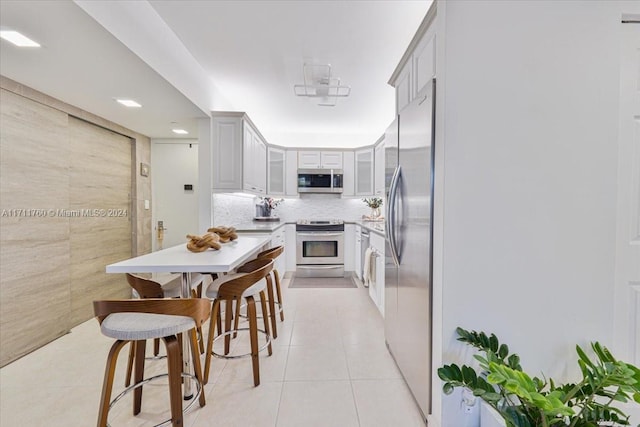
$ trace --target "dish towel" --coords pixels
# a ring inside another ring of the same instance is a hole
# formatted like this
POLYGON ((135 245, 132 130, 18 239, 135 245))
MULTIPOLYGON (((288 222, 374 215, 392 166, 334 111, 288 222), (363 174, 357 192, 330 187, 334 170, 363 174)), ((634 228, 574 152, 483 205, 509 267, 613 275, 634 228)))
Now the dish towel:
POLYGON ((373 252, 371 248, 367 248, 364 255, 363 278, 363 283, 364 287, 369 287, 371 282, 375 280, 375 275, 371 276, 372 264, 375 264, 373 257, 373 252))

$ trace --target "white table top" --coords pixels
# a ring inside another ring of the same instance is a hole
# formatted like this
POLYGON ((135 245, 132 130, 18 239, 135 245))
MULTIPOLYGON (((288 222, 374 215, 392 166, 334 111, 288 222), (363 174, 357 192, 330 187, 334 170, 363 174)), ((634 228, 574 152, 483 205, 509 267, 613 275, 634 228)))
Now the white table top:
POLYGON ((190 252, 186 247, 186 243, 105 266, 107 273, 143 273, 166 272, 186 273, 197 272, 228 272, 241 264, 269 242, 270 237, 247 237, 241 236, 236 240, 222 245, 221 249, 216 251, 211 249, 198 253, 190 252))

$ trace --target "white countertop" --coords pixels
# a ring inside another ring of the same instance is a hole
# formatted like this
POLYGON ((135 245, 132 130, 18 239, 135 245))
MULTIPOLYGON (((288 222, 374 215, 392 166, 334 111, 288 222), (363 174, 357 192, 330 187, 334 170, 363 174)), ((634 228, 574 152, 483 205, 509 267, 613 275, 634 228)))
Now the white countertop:
POLYGON ((286 222, 280 222, 272 221, 274 222, 266 221, 253 221, 251 222, 247 222, 236 225, 233 226, 238 233, 249 232, 272 232, 286 225, 286 222))
POLYGON ((366 228, 371 231, 380 234, 384 237, 385 235, 385 222, 383 221, 374 221, 360 220, 356 220, 355 223, 356 224, 366 228))
POLYGON ((241 236, 236 240, 222 245, 221 250, 209 250, 198 253, 190 252, 186 247, 186 243, 105 266, 107 273, 143 273, 166 272, 186 273, 197 272, 227 272, 237 267, 269 242, 269 236, 261 237, 245 237, 241 236))

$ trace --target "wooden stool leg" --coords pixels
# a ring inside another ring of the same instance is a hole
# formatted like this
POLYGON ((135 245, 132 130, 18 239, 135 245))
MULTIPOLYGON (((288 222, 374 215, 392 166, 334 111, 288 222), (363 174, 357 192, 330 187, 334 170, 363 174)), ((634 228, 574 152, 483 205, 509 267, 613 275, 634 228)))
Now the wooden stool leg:
POLYGON ((210 325, 208 337, 207 342, 207 347, 205 355, 205 368, 203 380, 203 385, 208 383, 210 367, 211 363, 213 347, 213 341, 215 334, 216 324, 220 317, 219 309, 220 305, 220 301, 216 299, 213 303, 212 313, 210 319, 210 325))
POLYGON ((235 332, 233 335, 234 340, 237 336, 237 331, 239 327, 239 321, 241 313, 241 306, 240 299, 236 304, 235 310, 234 321, 234 328, 235 332))
MULTIPOLYGON (((204 341, 201 327, 197 327, 197 331, 199 339, 199 354, 203 354, 205 350, 204 345, 204 341)), ((194 298, 201 298, 202 292, 202 282, 200 282, 197 287, 197 289, 192 289, 191 292, 191 297, 194 298)))
POLYGON ((135 355, 135 343, 131 342, 128 359, 127 367, 127 371, 125 381, 125 387, 129 387, 130 383, 131 385, 131 380, 133 368, 133 364, 135 355))
POLYGON ((182 359, 180 353, 181 347, 175 335, 162 338, 166 347, 167 354, 168 376, 172 425, 176 427, 183 427, 182 399, 182 379, 181 375, 182 367, 182 359))
MULTIPOLYGON (((134 381, 136 384, 142 381, 144 376, 145 353, 146 351, 146 340, 140 340, 135 342, 135 358, 134 381)), ((134 389, 133 408, 133 414, 135 415, 139 414, 141 410, 142 392, 143 386, 134 389)))
MULTIPOLYGON (((199 347, 198 336, 196 330, 191 330, 189 333, 190 338, 192 358, 194 374, 200 383, 204 385, 202 371, 201 363, 199 355, 197 351, 199 347)), ((201 407, 204 407, 206 403, 205 399, 204 386, 200 393, 199 402, 201 407)))
POLYGON ((254 386, 258 386, 260 384, 259 361, 258 341, 257 324, 257 316, 254 298, 251 296, 246 297, 247 307, 247 314, 249 322, 249 328, 251 347, 251 354, 253 369, 254 386))
POLYGON ((153 351, 154 356, 158 356, 159 355, 160 345, 160 340, 156 338, 155 340, 154 338, 154 353, 153 351))
POLYGON ((107 360, 100 403, 98 416, 97 427, 106 427, 107 423, 109 407, 117 359, 119 352, 130 341, 117 340, 111 347, 107 360))
MULTIPOLYGON (((260 293, 261 306, 263 313, 266 312, 267 308, 266 300, 266 296, 263 289, 260 293)), ((266 316, 263 316, 264 325, 265 331, 267 335, 271 336, 270 330, 269 327, 269 321, 266 316)), ((272 353, 272 346, 270 340, 267 349, 268 349, 268 353, 271 357, 272 353)))
POLYGON ((281 321, 284 321, 284 317, 283 302, 281 290, 280 279, 278 271, 274 268, 273 273, 275 280, 275 285, 277 296, 277 301, 280 305, 280 317, 281 321))
POLYGON ((266 287, 267 289, 269 304, 269 312, 267 313, 263 312, 263 317, 266 318, 267 316, 271 319, 272 335, 274 339, 278 337, 277 333, 276 316, 274 296, 273 287, 273 282, 269 273, 266 277, 267 285, 266 287))
MULTIPOLYGON (((230 300, 226 300, 225 311, 225 326, 224 331, 226 332, 231 331, 231 326, 233 314, 233 300, 229 299, 230 300)), ((227 355, 229 354, 229 351, 231 335, 225 335, 224 340, 224 354, 227 355)))

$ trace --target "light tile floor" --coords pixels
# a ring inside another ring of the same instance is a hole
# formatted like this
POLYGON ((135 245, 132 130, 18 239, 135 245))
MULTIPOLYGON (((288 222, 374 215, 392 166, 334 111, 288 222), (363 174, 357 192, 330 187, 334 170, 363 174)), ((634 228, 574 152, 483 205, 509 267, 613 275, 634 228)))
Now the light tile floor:
MULTIPOLYGON (((210 381, 205 387, 207 405, 201 409, 197 404, 186 414, 184 426, 189 427, 289 427, 317 426, 328 427, 424 427, 424 422, 384 343, 384 328, 381 316, 363 288, 288 289, 288 279, 284 279, 285 322, 279 322, 279 336, 273 343, 273 355, 269 358, 264 351, 260 357, 261 386, 253 387, 250 359, 224 360, 214 358, 210 381)), ((95 425, 106 357, 113 340, 101 335, 97 321, 92 319, 75 328, 68 334, 0 370, 0 426, 47 426, 82 427, 95 425)), ((167 418, 168 399, 166 387, 160 382, 145 386, 142 413, 135 417, 131 416, 131 402, 128 395, 111 410, 110 421, 112 426, 151 426, 167 418)), ((128 346, 119 357, 114 396, 123 384, 128 346)), ((165 360, 147 362, 145 376, 165 370, 165 360)), ((241 351, 248 346, 244 339, 234 340, 234 349, 241 351)))

